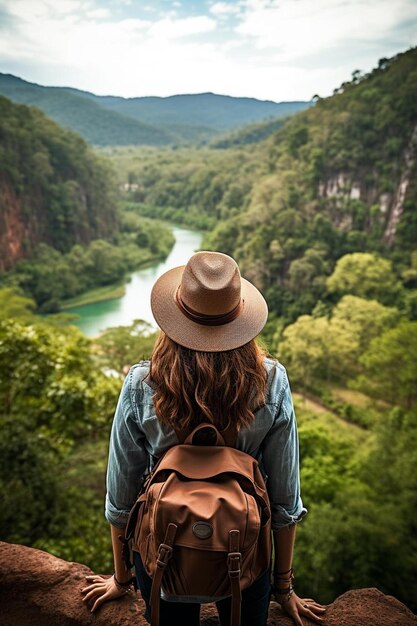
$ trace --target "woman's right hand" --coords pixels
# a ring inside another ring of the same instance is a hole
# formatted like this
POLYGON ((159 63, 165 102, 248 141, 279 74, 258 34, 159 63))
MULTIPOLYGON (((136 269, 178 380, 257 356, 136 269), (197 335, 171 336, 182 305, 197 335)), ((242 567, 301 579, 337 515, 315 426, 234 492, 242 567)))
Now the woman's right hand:
POLYGON ((321 605, 311 598, 305 599, 299 598, 294 592, 288 600, 282 600, 282 595, 280 601, 280 595, 275 592, 275 599, 281 606, 283 611, 289 615, 293 619, 296 626, 304 626, 300 616, 306 617, 318 623, 323 623, 323 618, 322 616, 325 612, 327 608, 321 605))
POLYGON ((114 579, 114 576, 109 577, 105 577, 97 575, 86 576, 86 580, 91 584, 80 591, 84 595, 83 602, 87 602, 94 599, 94 602, 90 612, 93 612, 104 602, 116 599, 125 595, 130 589, 122 589, 118 587, 114 579))

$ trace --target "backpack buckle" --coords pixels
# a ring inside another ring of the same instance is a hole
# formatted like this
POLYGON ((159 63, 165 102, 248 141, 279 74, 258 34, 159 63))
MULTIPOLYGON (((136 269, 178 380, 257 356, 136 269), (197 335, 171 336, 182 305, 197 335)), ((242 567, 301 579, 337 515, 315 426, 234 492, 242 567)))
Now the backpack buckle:
POLYGON ((165 543, 161 543, 158 550, 157 560, 156 562, 158 567, 162 567, 162 568, 166 567, 166 566, 172 555, 173 548, 165 543))
POLYGON ((236 577, 240 577, 241 569, 240 570, 241 562, 241 556, 242 556, 240 552, 229 552, 227 560, 228 570, 228 574, 230 578, 236 577))

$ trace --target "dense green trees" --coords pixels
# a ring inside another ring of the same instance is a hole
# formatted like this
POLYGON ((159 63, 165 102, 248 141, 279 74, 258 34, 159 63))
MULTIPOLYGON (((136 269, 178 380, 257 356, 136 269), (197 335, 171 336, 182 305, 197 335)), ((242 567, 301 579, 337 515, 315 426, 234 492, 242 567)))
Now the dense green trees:
POLYGON ((330 602, 335 596, 350 588, 375 586, 387 593, 392 594, 415 609, 415 597, 417 562, 415 523, 417 460, 416 452, 417 428, 415 413, 408 413, 395 409, 379 423, 375 430, 372 445, 362 447, 339 440, 327 432, 320 432, 312 427, 313 419, 307 423, 307 432, 302 424, 300 430, 303 490, 308 500, 309 516, 299 529, 295 559, 296 567, 301 570, 302 591, 320 597, 323 602, 330 602))
POLYGON ((132 213, 122 214, 121 223, 121 230, 114 238, 114 244, 104 240, 93 240, 89 246, 74 245, 68 253, 64 254, 45 244, 40 244, 30 258, 19 261, 13 271, 2 278, 2 283, 16 285, 35 301, 39 311, 46 313, 57 311, 64 300, 75 296, 95 287, 113 284, 123 280, 127 272, 134 270, 140 265, 166 256, 173 245, 174 239, 171 230, 162 223, 139 217, 132 213))
POLYGON ((240 148, 221 151, 207 148, 192 148, 156 150, 150 148, 139 151, 127 148, 106 150, 105 154, 111 157, 120 185, 127 185, 126 197, 131 207, 146 217, 156 217, 203 229, 210 229, 221 220, 239 212, 246 207, 249 199, 248 194, 259 169, 264 167, 257 155, 258 147, 250 151, 240 148))
POLYGON ((98 157, 78 135, 63 129, 45 117, 38 110, 15 104, 0 96, 0 154, 1 168, 0 187, 2 191, 2 201, 0 205, 0 268, 12 267, 17 258, 28 255, 38 244, 43 242, 63 252, 67 252, 76 243, 87 244, 93 239, 110 237, 118 228, 118 218, 115 199, 113 175, 108 163, 98 157))
POLYGON ((339 296, 345 293, 350 293, 363 298, 375 298, 382 302, 391 304, 394 303, 400 294, 400 285, 393 271, 391 261, 369 253, 355 253, 346 255, 340 258, 337 263, 333 273, 328 278, 326 282, 329 292, 338 294, 339 296))
POLYGON ((0 269, 15 268, 12 276, 0 275, 1 284, 19 286, 29 297, 33 298, 41 312, 58 311, 60 302, 94 287, 120 281, 126 273, 141 264, 167 255, 173 243, 172 235, 166 226, 132 215, 126 215, 118 209, 115 198, 116 184, 112 170, 107 161, 97 157, 80 137, 59 127, 36 110, 15 104, 0 97, 0 157, 2 169, 0 184, 3 199, 0 203, 0 269))
POLYGON ((119 372, 126 371, 127 368, 141 360, 148 359, 151 354, 156 335, 151 326, 142 320, 135 320, 131 325, 125 326, 108 328, 96 339, 97 353, 99 361, 105 367, 114 369, 119 372))
POLYGON ((33 310, 35 309, 35 303, 32 299, 25 296, 18 290, 11 287, 0 289, 0 321, 10 318, 31 318, 33 310))
POLYGON ((296 383, 306 389, 311 389, 321 381, 346 383, 350 379, 362 373, 366 362, 364 355, 373 339, 375 341, 376 353, 378 353, 382 334, 399 320, 398 309, 387 307, 375 300, 366 300, 353 295, 345 295, 333 309, 330 316, 303 315, 285 328, 278 346, 279 355, 288 366, 296 383))
POLYGON ((417 404, 417 323, 403 320, 398 326, 386 331, 379 337, 372 340, 368 350, 364 352, 360 360, 364 368, 364 373, 359 379, 357 383, 361 388, 365 388, 368 394, 409 410, 414 409, 417 404))
POLYGON ((88 463, 80 467, 77 461, 93 443, 107 438, 119 387, 118 381, 105 376, 95 364, 87 339, 75 328, 53 328, 32 317, 29 324, 6 319, 0 325, 0 487, 3 497, 0 519, 2 538, 9 541, 28 544, 51 550, 65 557, 88 561, 94 551, 102 567, 110 567, 107 525, 102 518, 105 459, 104 446, 100 456, 95 452, 93 485, 86 478, 85 473, 88 463))
POLYGON ((110 153, 121 184, 127 184, 126 198, 136 203, 136 210, 143 215, 162 217, 209 230, 202 247, 228 252, 238 260, 244 274, 265 292, 271 310, 287 322, 295 321, 300 314, 311 314, 318 300, 332 303, 344 293, 351 293, 405 309, 417 316, 417 297, 409 280, 405 293, 397 284, 417 240, 416 199, 416 160, 408 175, 402 215, 392 242, 386 236, 402 174, 408 169, 406 154, 414 149, 412 139, 417 117, 415 101, 417 50, 413 49, 382 64, 367 76, 356 76, 339 88, 333 97, 318 100, 314 106, 289 120, 269 138, 260 143, 221 150, 207 148, 136 151, 132 149, 114 150, 110 153), (358 281, 356 291, 340 284, 338 273, 329 279, 342 256, 359 254, 372 255, 376 272, 373 279, 371 257, 346 257, 344 264, 362 258, 367 268, 358 266, 348 274, 358 281))

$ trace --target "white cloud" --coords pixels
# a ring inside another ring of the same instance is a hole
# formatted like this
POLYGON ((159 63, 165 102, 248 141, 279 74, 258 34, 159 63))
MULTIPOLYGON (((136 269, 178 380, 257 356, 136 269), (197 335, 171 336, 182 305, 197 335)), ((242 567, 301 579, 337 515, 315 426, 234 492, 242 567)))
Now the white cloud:
POLYGON ((71 15, 81 15, 85 8, 89 8, 89 3, 81 0, 62 0, 58 1, 50 0, 5 0, 3 5, 13 17, 19 18, 24 21, 38 20, 45 19, 56 18, 71 15))
POLYGON ((91 19, 101 19, 108 18, 112 15, 111 14, 110 10, 105 8, 98 8, 86 12, 87 17, 91 19))
POLYGON ((277 100, 307 99, 317 92, 324 97, 349 77, 352 70, 358 68, 368 71, 381 56, 389 56, 414 43, 407 40, 412 27, 397 31, 396 25, 417 16, 417 3, 413 0, 348 0, 240 0, 236 2, 215 2, 202 14, 179 18, 172 14, 163 16, 144 11, 147 5, 141 3, 142 14, 133 7, 123 9, 126 19, 116 19, 99 0, 0 0, 5 10, 10 14, 14 24, 13 30, 3 30, 0 40, 0 59, 3 71, 22 74, 23 78, 44 84, 69 85, 94 92, 127 96, 148 95, 166 95, 207 91, 277 100), (228 16, 234 19, 223 23, 228 16))
POLYGON ((234 4, 230 4, 225 2, 217 2, 211 5, 209 9, 211 13, 217 16, 227 16, 233 14, 239 13, 240 9, 239 5, 234 4))
MULTIPOLYGON (((8 65, 14 57, 32 64, 34 58, 39 66, 43 66, 48 76, 55 75, 52 85, 68 84, 99 93, 110 93, 128 95, 175 93, 182 89, 190 92, 189 77, 209 68, 211 61, 221 63, 221 58, 213 45, 201 41, 192 43, 187 37, 198 34, 202 35, 215 31, 216 21, 204 15, 178 19, 171 17, 151 21, 132 18, 112 22, 92 19, 93 5, 89 7, 90 19, 79 19, 82 2, 73 1, 74 13, 62 13, 58 16, 48 2, 17 2, 10 5, 9 11, 18 21, 19 33, 5 33, 0 42, 0 56, 8 65), (64 66, 65 72, 59 71, 64 66)), ((31 76, 23 76, 29 80, 31 76)))
POLYGON ((215 30, 216 26, 216 21, 206 16, 194 16, 196 17, 178 18, 169 17, 161 19, 157 21, 149 28, 149 36, 173 39, 180 38, 186 36, 207 33, 215 30))
POLYGON ((294 59, 338 46, 346 42, 366 41, 370 42, 380 40, 387 36, 392 29, 403 20, 405 15, 409 19, 417 16, 417 4, 406 0, 366 0, 351 0, 347 2, 343 0, 246 0, 244 16, 235 29, 238 34, 251 38, 257 49, 274 48, 279 51, 281 61, 294 59))

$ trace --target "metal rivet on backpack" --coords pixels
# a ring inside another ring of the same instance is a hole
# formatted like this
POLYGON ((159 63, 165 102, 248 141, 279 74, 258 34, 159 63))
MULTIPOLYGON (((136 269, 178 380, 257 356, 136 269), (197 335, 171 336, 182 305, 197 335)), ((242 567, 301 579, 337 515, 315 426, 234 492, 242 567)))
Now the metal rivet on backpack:
POLYGON ((211 537, 213 533, 213 528, 211 524, 207 522, 200 521, 195 523, 192 528, 192 531, 195 536, 200 539, 207 539, 211 537))

